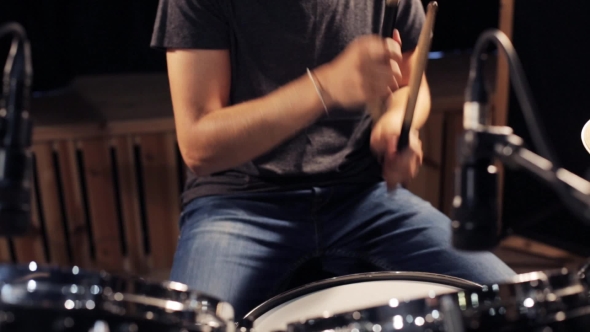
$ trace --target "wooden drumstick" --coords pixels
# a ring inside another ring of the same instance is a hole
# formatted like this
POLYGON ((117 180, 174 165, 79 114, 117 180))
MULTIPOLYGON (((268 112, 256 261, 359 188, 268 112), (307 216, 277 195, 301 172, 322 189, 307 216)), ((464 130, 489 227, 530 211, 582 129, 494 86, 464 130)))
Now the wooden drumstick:
MULTIPOLYGON (((400 137, 398 141, 397 151, 402 151, 409 145, 409 134, 418 97, 423 74, 425 72, 433 34, 434 25, 438 4, 435 0, 428 4, 425 22, 422 28, 418 43, 416 49, 416 55, 410 76, 408 100, 404 116, 400 137)), ((387 99, 382 99, 369 104, 367 108, 375 123, 379 120, 382 115, 387 111, 386 106, 387 99)), ((396 11, 399 0, 388 1, 388 5, 393 2, 395 2, 396 11)), ((385 34, 385 28, 381 31, 385 34)), ((393 34, 393 30, 389 36, 393 34)))
POLYGON ((401 130, 400 136, 398 140, 397 151, 400 152, 407 148, 409 144, 409 135, 413 119, 414 112, 416 105, 419 93, 423 75, 425 72, 428 60, 428 56, 431 46, 435 19, 438 6, 437 1, 433 1, 428 4, 426 19, 425 23, 421 31, 417 48, 417 52, 410 76, 409 87, 409 94, 401 130))

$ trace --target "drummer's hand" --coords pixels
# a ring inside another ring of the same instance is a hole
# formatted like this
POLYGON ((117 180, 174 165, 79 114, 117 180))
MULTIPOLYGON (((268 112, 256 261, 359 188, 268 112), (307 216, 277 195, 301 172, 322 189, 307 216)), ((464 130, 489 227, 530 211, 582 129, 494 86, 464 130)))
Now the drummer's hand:
POLYGON ((403 112, 395 112, 389 111, 382 116, 377 122, 372 130, 371 139, 371 147, 373 151, 383 163, 383 176, 389 190, 394 188, 400 183, 407 183, 416 176, 421 165, 423 156, 422 143, 420 139, 418 130, 413 128, 410 132, 409 144, 407 148, 401 152, 397 151, 397 144, 401 128, 403 112))

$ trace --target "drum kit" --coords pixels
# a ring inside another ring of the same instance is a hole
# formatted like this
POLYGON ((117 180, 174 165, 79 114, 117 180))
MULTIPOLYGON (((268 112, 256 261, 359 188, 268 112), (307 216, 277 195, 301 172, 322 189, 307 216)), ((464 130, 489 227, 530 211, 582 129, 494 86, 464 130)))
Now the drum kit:
POLYGON ((521 274, 503 283, 481 285, 457 278, 429 273, 407 272, 377 272, 337 277, 312 283, 285 292, 261 304, 242 318, 235 317, 231 304, 175 282, 154 282, 136 277, 118 276, 103 272, 86 271, 75 266, 71 268, 44 267, 32 262, 27 265, 0 265, 0 331, 18 332, 35 331, 131 332, 154 331, 179 332, 326 332, 382 332, 399 331, 403 332, 532 331, 536 332, 587 331, 590 327, 590 307, 588 266, 575 273, 565 269, 521 274))

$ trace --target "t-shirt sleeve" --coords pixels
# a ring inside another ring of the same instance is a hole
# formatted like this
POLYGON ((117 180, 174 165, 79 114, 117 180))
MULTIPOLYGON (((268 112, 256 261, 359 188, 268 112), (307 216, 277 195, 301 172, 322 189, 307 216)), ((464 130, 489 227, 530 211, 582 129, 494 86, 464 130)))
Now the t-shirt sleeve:
POLYGON ((425 12, 423 4, 420 0, 401 0, 399 3, 396 27, 400 32, 402 43, 402 52, 410 51, 416 48, 418 42, 422 27, 425 21, 425 12))
POLYGON ((225 49, 229 48, 229 28, 227 17, 224 13, 221 0, 160 0, 158 7, 152 38, 150 43, 151 47, 158 49, 175 48, 214 49, 225 49))

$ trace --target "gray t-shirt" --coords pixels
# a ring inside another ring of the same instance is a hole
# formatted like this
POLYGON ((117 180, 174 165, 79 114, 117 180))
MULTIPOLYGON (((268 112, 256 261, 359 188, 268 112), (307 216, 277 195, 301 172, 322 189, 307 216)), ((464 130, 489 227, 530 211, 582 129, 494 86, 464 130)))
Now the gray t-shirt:
MULTIPOLYGON (((378 34, 381 28, 384 9, 384 0, 180 0, 160 0, 151 46, 157 48, 229 49, 231 56, 232 75, 230 101, 234 104, 263 96, 305 74, 308 67, 312 69, 332 60, 355 38, 367 34, 378 34)), ((313 124, 267 153, 241 166, 204 177, 195 177, 190 171, 183 198, 185 204, 196 197, 241 192, 255 192, 305 188, 338 184, 375 183, 382 180, 380 166, 370 149, 371 117, 365 112, 355 112, 333 109, 313 124)), ((399 6, 396 27, 401 32, 403 52, 415 48, 424 19, 424 8, 420 0, 401 0, 399 6)))

